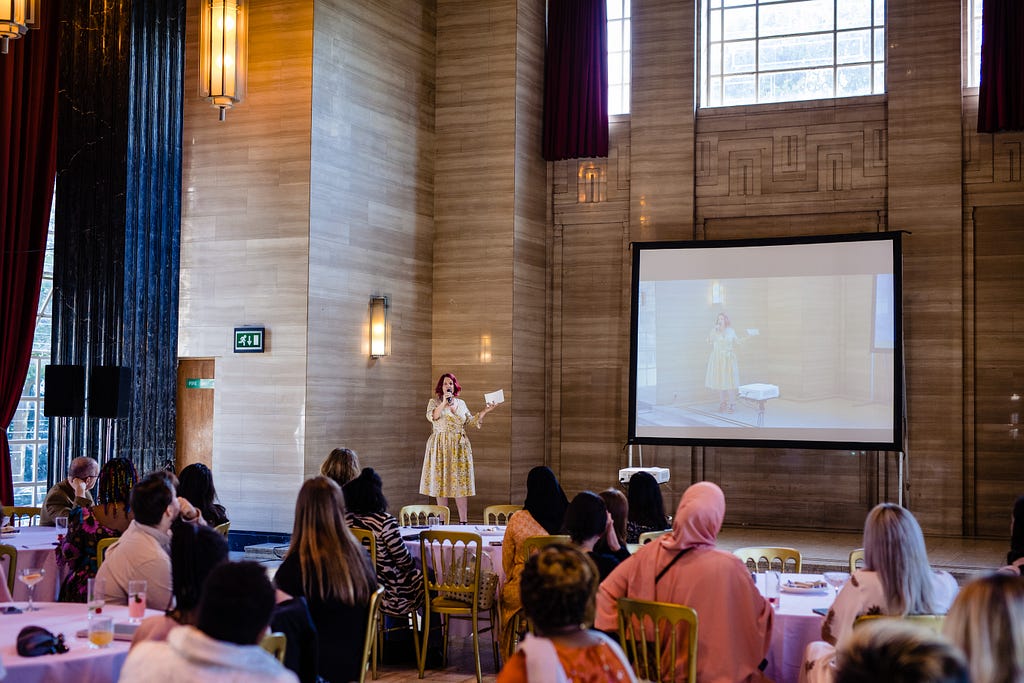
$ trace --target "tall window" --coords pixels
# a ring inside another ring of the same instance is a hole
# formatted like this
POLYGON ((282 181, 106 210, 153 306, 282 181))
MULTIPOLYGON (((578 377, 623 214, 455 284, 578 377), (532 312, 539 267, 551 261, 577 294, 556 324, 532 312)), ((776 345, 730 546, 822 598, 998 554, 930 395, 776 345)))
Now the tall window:
POLYGON ((867 95, 884 92, 885 27, 885 0, 703 0, 701 16, 701 107, 712 107, 867 95))
POLYGON ((31 359, 22 392, 22 397, 7 434, 10 443, 12 474, 15 505, 40 505, 46 493, 48 462, 48 430, 49 420, 43 416, 43 397, 45 389, 43 381, 43 371, 50 359, 51 338, 54 234, 53 229, 53 214, 51 210, 51 215, 31 359))
POLYGON ((973 87, 980 86, 981 58, 982 24, 983 0, 968 0, 968 7, 968 52, 969 56, 967 80, 967 85, 973 87))
POLYGON ((608 115, 627 114, 630 110, 630 52, 631 48, 630 17, 630 0, 607 0, 608 68, 609 83, 608 102, 608 115))

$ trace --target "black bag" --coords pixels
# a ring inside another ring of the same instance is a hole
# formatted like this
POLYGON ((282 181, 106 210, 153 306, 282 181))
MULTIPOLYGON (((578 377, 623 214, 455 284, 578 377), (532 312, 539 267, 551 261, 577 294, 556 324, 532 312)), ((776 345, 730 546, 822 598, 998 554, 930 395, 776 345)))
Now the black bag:
POLYGON ((68 649, 64 642, 64 634, 55 635, 42 627, 36 626, 26 626, 19 633, 17 639, 17 653, 22 656, 29 657, 51 654, 61 654, 66 653, 68 649))

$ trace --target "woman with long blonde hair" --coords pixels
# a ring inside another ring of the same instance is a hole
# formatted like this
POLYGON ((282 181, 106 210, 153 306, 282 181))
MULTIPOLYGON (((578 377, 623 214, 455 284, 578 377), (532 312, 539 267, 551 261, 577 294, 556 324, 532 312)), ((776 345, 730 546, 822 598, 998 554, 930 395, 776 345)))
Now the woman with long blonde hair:
POLYGON ((943 633, 966 654, 971 683, 1019 683, 1024 680, 1024 577, 1000 573, 977 579, 966 585, 956 598, 944 621, 943 633))
POLYGON ((319 674, 327 680, 340 682, 358 680, 370 597, 376 589, 377 581, 367 553, 351 533, 345 519, 346 509, 341 489, 334 481, 324 476, 318 476, 304 482, 297 499, 291 544, 275 577, 276 587, 294 597, 305 596, 319 636, 319 674))

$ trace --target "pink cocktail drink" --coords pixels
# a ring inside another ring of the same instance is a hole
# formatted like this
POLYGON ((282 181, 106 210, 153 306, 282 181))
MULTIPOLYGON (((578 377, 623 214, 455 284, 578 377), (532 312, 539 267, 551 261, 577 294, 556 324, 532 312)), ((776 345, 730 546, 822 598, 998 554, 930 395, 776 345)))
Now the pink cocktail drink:
POLYGON ((141 620, 144 616, 146 608, 146 596, 145 592, 136 592, 135 594, 129 596, 129 618, 133 620, 141 620))

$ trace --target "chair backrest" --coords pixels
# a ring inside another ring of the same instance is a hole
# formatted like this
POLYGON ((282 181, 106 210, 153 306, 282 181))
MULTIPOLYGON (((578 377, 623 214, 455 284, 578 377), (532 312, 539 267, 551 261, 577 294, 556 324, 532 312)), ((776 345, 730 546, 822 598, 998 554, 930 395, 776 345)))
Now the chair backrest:
POLYGON ((97 569, 101 566, 105 558, 106 553, 111 546, 120 539, 116 537, 110 537, 101 539, 97 542, 96 553, 97 569))
POLYGON ((944 623, 945 615, 929 614, 916 614, 901 616, 871 614, 869 615, 861 615, 857 617, 854 623, 855 628, 871 621, 882 619, 898 619, 927 628, 941 635, 944 623))
POLYGON ((646 532, 639 534, 638 541, 639 545, 644 545, 671 531, 669 528, 664 530, 646 532))
POLYGON ((368 550, 372 564, 376 568, 377 563, 377 556, 376 539, 373 532, 365 529, 354 527, 349 528, 355 538, 368 550))
POLYGON ((441 518, 443 524, 448 525, 450 517, 450 511, 447 506, 435 505, 425 505, 409 505, 401 507, 398 519, 401 526, 422 526, 427 525, 429 516, 433 515, 441 518))
POLYGON ((7 583, 9 592, 13 595, 15 586, 17 567, 17 549, 11 545, 2 544, 0 547, 0 558, 6 556, 8 559, 8 564, 6 569, 7 573, 7 583))
POLYGON ((280 662, 284 664, 287 647, 287 639, 285 634, 281 632, 274 632, 266 634, 260 643, 261 647, 275 657, 280 662))
POLYGON ((364 683, 367 669, 372 667, 371 676, 376 679, 376 665, 374 656, 374 647, 377 639, 382 599, 385 587, 379 586, 371 596, 368 612, 368 619, 365 634, 362 655, 362 665, 360 671, 359 683, 364 683))
POLYGON ((851 551, 849 555, 849 572, 851 575, 858 569, 863 567, 864 563, 864 548, 858 548, 851 551))
MULTIPOLYGON (((428 531, 420 533, 420 555, 427 596, 441 596, 445 599, 456 600, 466 603, 466 607, 477 612, 479 601, 481 559, 483 552, 482 539, 480 535, 472 532, 428 531)), ((430 602, 438 598, 430 597, 430 602)))
POLYGON ((538 535, 525 538, 522 544, 522 557, 525 562, 532 554, 553 543, 566 544, 571 544, 571 539, 569 535, 538 535))
POLYGON ((227 539, 230 527, 230 521, 214 526, 214 530, 221 534, 227 539))
POLYGON ((698 619, 696 611, 686 606, 619 597, 617 605, 620 643, 639 679, 651 681, 675 681, 675 671, 682 663, 681 656, 684 651, 688 683, 696 683, 698 619))
POLYGON ((27 526, 35 526, 39 521, 41 511, 41 507, 27 506, 2 506, 2 513, 5 519, 9 519, 9 524, 16 527, 27 526))
POLYGON ((485 507, 483 515, 485 525, 507 525, 509 519, 513 513, 524 508, 519 505, 492 505, 485 507))
POLYGON ((745 562, 752 571, 770 570, 775 569, 774 563, 777 561, 779 565, 778 571, 790 573, 800 573, 802 568, 801 552, 793 548, 783 547, 745 547, 733 551, 735 555, 745 562))

